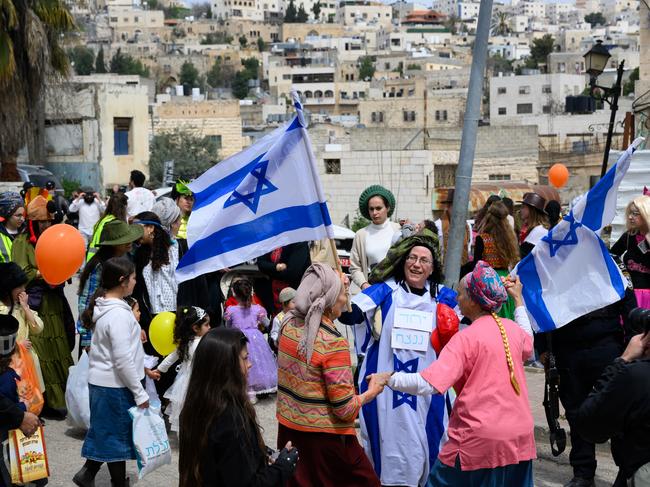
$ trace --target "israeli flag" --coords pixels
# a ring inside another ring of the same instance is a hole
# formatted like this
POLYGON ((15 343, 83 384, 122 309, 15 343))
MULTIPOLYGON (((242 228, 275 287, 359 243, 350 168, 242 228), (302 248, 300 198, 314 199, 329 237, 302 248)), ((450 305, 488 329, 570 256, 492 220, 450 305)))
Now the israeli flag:
POLYGON ((175 270, 179 282, 191 279, 203 274, 248 261, 282 246, 297 242, 333 238, 333 228, 318 175, 315 159, 308 136, 300 102, 295 98, 294 103, 297 113, 290 122, 272 132, 253 145, 214 166, 188 185, 195 197, 195 204, 188 223, 187 234, 189 247, 175 270))
POLYGON ((629 167, 632 153, 645 139, 637 138, 620 157, 617 162, 593 188, 576 202, 570 213, 548 233, 529 255, 518 264, 513 273, 518 275, 523 285, 523 297, 535 332, 545 332, 559 328, 581 316, 616 302, 623 298, 627 282, 598 234, 602 228, 611 222, 616 212, 616 199, 619 185, 629 167))

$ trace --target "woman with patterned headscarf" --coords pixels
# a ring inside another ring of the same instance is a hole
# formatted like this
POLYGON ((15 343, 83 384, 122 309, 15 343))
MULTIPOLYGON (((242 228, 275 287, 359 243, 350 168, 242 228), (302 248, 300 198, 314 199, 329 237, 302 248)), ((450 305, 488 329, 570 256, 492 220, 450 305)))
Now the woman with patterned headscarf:
POLYGON ((14 239, 20 232, 24 226, 25 218, 24 200, 18 192, 2 192, 0 195, 0 262, 11 262, 11 253, 14 239))
POLYGON ((532 331, 521 302, 521 283, 508 281, 508 292, 497 273, 483 261, 479 261, 473 270, 460 281, 458 302, 461 312, 473 322, 470 327, 452 337, 435 362, 418 374, 407 371, 384 372, 375 376, 380 383, 388 385, 395 393, 438 396, 453 387, 457 394, 447 429, 448 441, 443 445, 429 478, 429 485, 444 486, 455 485, 510 486, 533 487, 532 460, 537 457, 534 436, 534 424, 530 407, 523 363, 533 352, 532 331), (500 317, 496 314, 507 299, 509 291, 517 303, 517 323, 500 317))
MULTIPOLYGON (((364 392, 367 386, 366 377, 379 371, 390 370, 423 371, 435 361, 444 344, 458 329, 458 318, 452 309, 456 306, 455 292, 442 286, 442 271, 437 237, 427 230, 407 238, 390 248, 385 259, 375 266, 369 277, 371 286, 353 298, 353 310, 339 319, 342 323, 355 326, 355 343, 357 354, 366 354, 359 368, 359 391, 364 392)), ((375 401, 362 407, 360 418, 362 443, 383 485, 394 485, 414 487, 425 485, 443 436, 453 395, 420 397, 385 390, 375 401)))

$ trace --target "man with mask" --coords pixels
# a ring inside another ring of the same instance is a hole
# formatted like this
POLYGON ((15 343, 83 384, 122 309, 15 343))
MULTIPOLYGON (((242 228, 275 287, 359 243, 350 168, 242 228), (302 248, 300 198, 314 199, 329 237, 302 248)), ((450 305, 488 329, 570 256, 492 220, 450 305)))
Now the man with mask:
POLYGON ((79 222, 78 229, 82 235, 87 245, 92 238, 94 226, 100 218, 105 209, 105 205, 98 194, 91 188, 87 187, 82 189, 79 195, 69 206, 69 212, 78 212, 79 216, 79 222))

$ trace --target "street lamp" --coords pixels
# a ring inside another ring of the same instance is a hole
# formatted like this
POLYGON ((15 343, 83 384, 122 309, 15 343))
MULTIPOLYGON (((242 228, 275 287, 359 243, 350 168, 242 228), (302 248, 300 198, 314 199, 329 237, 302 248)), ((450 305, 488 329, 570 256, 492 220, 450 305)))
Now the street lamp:
POLYGON ((603 93, 601 99, 610 105, 611 112, 604 155, 601 170, 601 178, 605 175, 607 168, 609 155, 615 122, 616 113, 618 109, 618 99, 621 92, 621 85, 624 68, 624 61, 620 62, 617 69, 617 76, 615 84, 611 87, 604 87, 597 85, 597 79, 599 75, 603 73, 611 56, 606 47, 602 45, 602 41, 598 40, 596 44, 584 55, 586 72, 590 75, 590 96, 594 96, 595 89, 599 89, 603 93))

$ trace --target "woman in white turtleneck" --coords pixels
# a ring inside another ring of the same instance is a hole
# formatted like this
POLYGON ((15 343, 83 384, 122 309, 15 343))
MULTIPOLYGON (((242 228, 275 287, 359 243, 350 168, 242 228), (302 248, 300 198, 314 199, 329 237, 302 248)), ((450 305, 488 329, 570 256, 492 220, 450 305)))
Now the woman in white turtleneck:
POLYGON ((372 268, 384 259, 392 243, 395 234, 401 230, 399 224, 388 220, 394 211, 395 201, 393 194, 388 190, 377 184, 366 189, 361 195, 359 201, 359 210, 364 217, 371 220, 370 224, 356 233, 350 254, 350 272, 352 280, 361 290, 369 287, 368 277, 372 268))

